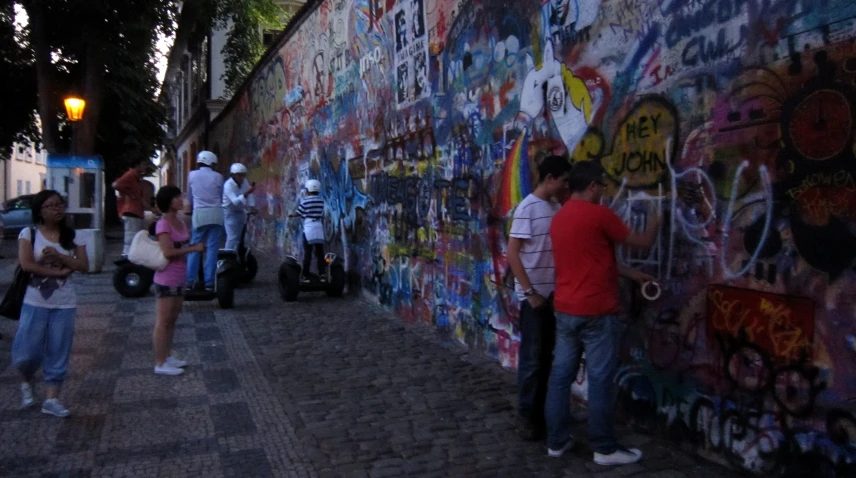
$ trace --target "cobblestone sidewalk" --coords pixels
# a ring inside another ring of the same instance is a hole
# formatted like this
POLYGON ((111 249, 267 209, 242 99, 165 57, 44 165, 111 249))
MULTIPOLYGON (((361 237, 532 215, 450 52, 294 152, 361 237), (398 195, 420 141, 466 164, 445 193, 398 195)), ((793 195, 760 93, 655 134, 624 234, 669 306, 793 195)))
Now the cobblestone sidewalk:
MULTIPOLYGON (((283 304, 275 293, 274 264, 269 263, 250 288, 236 291, 236 309, 222 312, 212 303, 186 303, 176 331, 176 354, 192 363, 182 377, 165 377, 152 375, 151 330, 155 315, 155 298, 122 299, 111 287, 112 264, 101 274, 78 277, 80 301, 70 373, 62 398, 74 415, 64 420, 39 414, 38 408, 20 412, 16 373, 9 365, 9 350, 16 323, 0 322, 0 427, 0 476, 262 477, 393 476, 516 477, 567 476, 726 477, 736 474, 690 457, 657 438, 625 433, 624 443, 642 448, 646 455, 642 463, 617 469, 595 466, 584 444, 561 459, 547 458, 543 445, 521 442, 513 432, 514 375, 490 360, 471 356, 459 345, 442 340, 420 325, 403 323, 382 309, 353 298, 329 299, 322 294, 306 294, 297 303, 283 304)), ((4 291, 10 278, 14 253, 6 240, 0 252, 0 292, 4 291)), ((111 243, 107 253, 118 253, 117 244, 111 243)))

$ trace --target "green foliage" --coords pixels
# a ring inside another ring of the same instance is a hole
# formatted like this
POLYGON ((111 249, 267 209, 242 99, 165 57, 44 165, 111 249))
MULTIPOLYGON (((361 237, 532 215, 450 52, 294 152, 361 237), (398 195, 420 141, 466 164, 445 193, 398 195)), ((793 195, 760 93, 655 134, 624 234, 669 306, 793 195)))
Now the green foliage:
MULTIPOLYGON (((35 124, 35 112, 39 103, 44 102, 45 110, 59 119, 59 128, 54 135, 59 141, 52 148, 59 152, 69 150, 72 128, 66 120, 62 99, 69 94, 83 95, 87 102, 86 116, 98 119, 94 126, 94 152, 104 156, 108 178, 124 171, 132 160, 142 157, 152 157, 163 141, 166 110, 157 103, 156 95, 159 84, 156 65, 158 37, 171 34, 177 12, 174 0, 2 0, 2 30, 0 34, 0 75, 6 88, 14 88, 15 111, 20 110, 28 114, 4 115, 0 138, 0 148, 21 137, 36 141, 40 140, 35 124), (8 17, 14 18, 14 3, 24 7, 29 15, 40 15, 44 26, 42 38, 35 38, 32 16, 29 25, 14 40, 8 17), (53 60, 47 69, 38 70, 34 63, 38 44, 45 45, 53 60), (49 97, 40 99, 36 78, 46 79, 51 88, 49 97)), ((76 134, 82 134, 79 125, 76 134)))
POLYGON ((0 119, 0 159, 6 158, 13 142, 27 143, 38 142, 40 137, 36 124, 36 78, 33 57, 23 32, 19 33, 14 26, 15 12, 13 3, 8 1, 0 4, 0 84, 4 85, 3 111, 0 119))
POLYGON ((262 30, 267 29, 279 30, 284 26, 288 19, 284 11, 272 0, 202 0, 200 22, 206 31, 212 27, 220 29, 230 28, 223 51, 225 67, 224 77, 227 93, 230 97, 242 84, 247 76, 264 53, 264 46, 262 42, 262 30))

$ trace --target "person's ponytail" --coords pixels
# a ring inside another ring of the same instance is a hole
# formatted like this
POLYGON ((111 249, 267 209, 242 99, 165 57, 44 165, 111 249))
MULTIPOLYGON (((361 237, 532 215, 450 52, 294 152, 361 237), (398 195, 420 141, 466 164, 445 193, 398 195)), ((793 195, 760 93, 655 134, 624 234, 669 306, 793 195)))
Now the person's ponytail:
POLYGON ((70 227, 65 221, 61 221, 59 225, 60 236, 59 237, 59 244, 65 249, 72 251, 75 249, 76 245, 74 242, 76 236, 76 232, 74 228, 70 227))

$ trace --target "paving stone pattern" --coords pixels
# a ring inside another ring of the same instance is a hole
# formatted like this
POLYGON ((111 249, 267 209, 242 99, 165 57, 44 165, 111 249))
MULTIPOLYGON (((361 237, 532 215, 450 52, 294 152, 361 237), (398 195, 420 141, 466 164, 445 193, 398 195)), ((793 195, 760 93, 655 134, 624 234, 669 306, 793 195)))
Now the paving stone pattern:
MULTIPOLYGON (((470 355, 464 347, 441 338, 423 324, 406 324, 372 304, 353 298, 329 299, 322 294, 306 294, 296 303, 284 304, 275 292, 275 261, 260 261, 265 267, 251 287, 236 292, 236 309, 221 311, 212 303, 186 303, 175 333, 175 354, 190 362, 186 375, 174 378, 152 374, 151 331, 155 316, 155 298, 121 299, 111 286, 112 263, 100 274, 76 277, 80 299, 69 375, 61 397, 74 414, 65 420, 43 415, 37 408, 19 411, 18 378, 8 359, 16 322, 0 321, 0 476, 251 477, 517 476, 573 476, 621 477, 631 475, 663 478, 737 476, 729 471, 686 455, 668 443, 648 436, 625 434, 624 443, 642 448, 647 455, 641 464, 609 469, 593 464, 584 443, 585 424, 579 426, 581 445, 561 459, 547 458, 543 444, 522 443, 514 433, 514 374, 488 359, 470 355)), ((14 268, 12 241, 6 240, 0 249, 0 291, 4 291, 14 268)), ((107 256, 118 254, 118 242, 110 242, 107 256)))

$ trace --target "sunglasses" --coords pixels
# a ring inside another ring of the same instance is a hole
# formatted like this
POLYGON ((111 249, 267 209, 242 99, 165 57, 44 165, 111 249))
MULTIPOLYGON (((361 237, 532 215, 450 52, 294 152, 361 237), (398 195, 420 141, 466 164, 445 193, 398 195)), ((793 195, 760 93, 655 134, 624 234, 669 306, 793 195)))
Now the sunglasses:
POLYGON ((66 208, 66 204, 62 202, 55 202, 53 203, 47 203, 42 205, 43 210, 44 209, 56 209, 58 210, 66 208))

